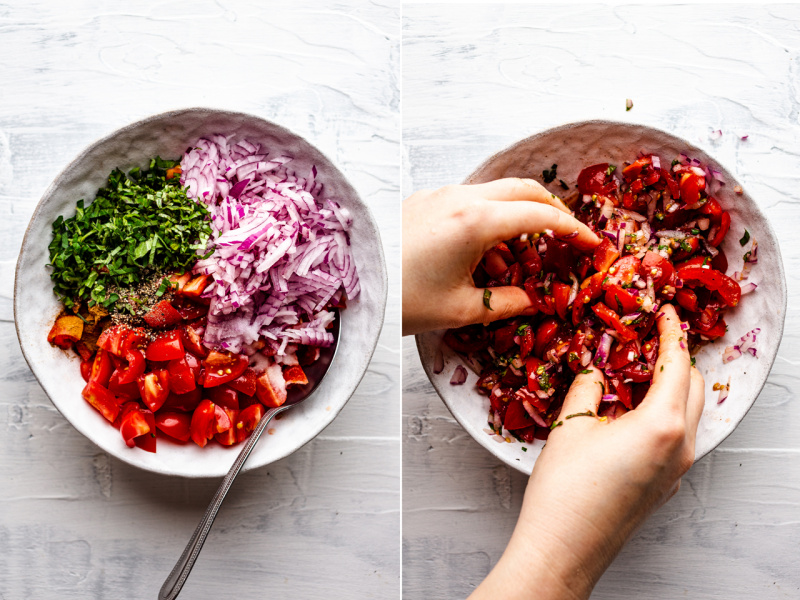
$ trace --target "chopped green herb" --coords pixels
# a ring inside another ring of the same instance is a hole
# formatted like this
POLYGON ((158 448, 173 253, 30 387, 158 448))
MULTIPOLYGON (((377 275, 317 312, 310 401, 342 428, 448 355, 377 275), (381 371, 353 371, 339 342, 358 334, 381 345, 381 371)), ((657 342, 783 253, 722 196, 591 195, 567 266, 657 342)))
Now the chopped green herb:
POLYGON ((692 246, 688 243, 686 239, 682 239, 680 242, 680 248, 685 251, 687 252, 691 252, 692 250, 692 246))
POLYGON ((559 421, 558 422, 554 422, 552 425, 551 423, 550 430, 556 429, 555 428, 560 426, 563 425, 563 421, 559 421))
POLYGON ((568 362, 571 362, 576 361, 580 358, 576 352, 569 352, 568 355, 568 362))
POLYGON ((699 235, 700 232, 699 229, 695 228, 692 228, 691 231, 692 234, 695 235, 699 235))
POLYGON ((749 261, 751 257, 751 251, 748 251, 743 255, 743 259, 745 263, 749 262, 749 261))
POLYGON ((593 372, 593 370, 591 369, 585 369, 580 371, 580 374, 588 374, 593 372))
POLYGON ((664 217, 664 214, 659 212, 660 213, 656 213, 655 218, 659 221, 663 221, 664 217))
POLYGON ((691 357, 690 362, 691 362, 691 366, 695 366, 696 364, 696 359, 695 357, 691 357))
POLYGON ((523 452, 527 452, 527 447, 523 447, 525 446, 521 447, 521 448, 523 452))
POLYGON ((580 413, 576 413, 569 415, 566 416, 565 419, 570 419, 576 417, 588 416, 589 417, 595 417, 596 415, 591 411, 588 411, 580 413))
POLYGON ((515 334, 521 336, 525 334, 526 329, 530 328, 530 324, 524 323, 518 327, 515 334))
POLYGON ((606 171, 606 175, 609 176, 611 176, 617 168, 616 165, 609 165, 609 166, 606 171))
POLYGON ((60 216, 52 223, 53 238, 49 246, 49 263, 55 292, 68 309, 86 301, 91 306, 98 304, 109 307, 120 298, 112 290, 132 287, 159 272, 185 271, 203 256, 197 253, 205 251, 211 229, 205 205, 189 199, 178 177, 167 179, 166 172, 179 163, 156 157, 150 161, 148 170, 132 169, 127 176, 119 169, 112 170, 105 188, 98 190, 95 200, 86 207, 83 199, 77 202, 75 215, 67 219, 60 216))
POLYGON ((745 229, 743 237, 739 240, 740 245, 743 246, 747 244, 750 239, 750 235, 748 230, 745 229))
POLYGON ((489 289, 485 289, 484 291, 483 298, 483 303, 486 308, 493 311, 493 310, 490 305, 490 301, 492 293, 489 289))
POLYGON ((680 164, 680 161, 678 159, 674 159, 671 164, 672 168, 673 167, 676 165, 680 164))
POLYGON ((559 179, 560 186, 565 190, 569 190, 569 188, 568 184, 561 179, 559 179))
POLYGON ((545 169, 542 173, 544 182, 546 183, 550 183, 556 179, 557 173, 557 164, 553 164, 550 170, 545 169))
POLYGON ((660 372, 663 372, 664 368, 663 364, 660 368, 660 372))

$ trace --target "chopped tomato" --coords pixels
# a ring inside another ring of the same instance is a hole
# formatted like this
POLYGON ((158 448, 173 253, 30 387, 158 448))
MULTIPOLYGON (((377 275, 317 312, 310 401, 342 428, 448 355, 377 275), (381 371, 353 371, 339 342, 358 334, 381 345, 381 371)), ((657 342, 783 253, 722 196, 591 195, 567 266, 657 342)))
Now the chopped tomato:
POLYGON ((189 412, 194 411, 202 399, 202 393, 201 388, 197 387, 196 388, 186 393, 178 394, 171 390, 162 408, 189 412))
POLYGON ((632 255, 626 255, 615 262, 608 272, 608 281, 620 285, 627 285, 632 283, 634 275, 638 274, 641 264, 640 260, 632 255))
POLYGON ((140 398, 140 393, 138 385, 135 381, 127 383, 120 383, 121 369, 116 369, 112 374, 109 380, 108 389, 119 398, 130 400, 136 400, 140 398))
POLYGON ((631 363, 636 360, 639 355, 639 345, 637 341, 633 340, 623 344, 615 344, 609 355, 608 361, 608 365, 612 370, 617 371, 626 365, 631 363))
POLYGON ((237 391, 225 384, 204 390, 206 397, 214 403, 225 408, 233 410, 239 410, 239 401, 237 391))
POLYGON ((91 374, 93 362, 90 360, 82 360, 80 364, 80 369, 81 375, 85 382, 89 383, 91 374))
POLYGON ((285 403, 287 398, 286 385, 280 365, 271 365, 266 371, 257 378, 257 385, 256 394, 260 402, 269 407, 277 407, 281 406, 285 403))
POLYGON ((642 261, 642 276, 646 279, 648 276, 653 278, 654 290, 659 291, 665 285, 675 283, 673 282, 675 271, 671 262, 655 252, 647 251, 642 261))
POLYGON ((694 205, 699 201, 701 191, 705 190, 705 178, 693 172, 687 172, 682 175, 679 183, 681 200, 687 205, 694 205))
POLYGON ((627 290, 616 284, 611 284, 606 287, 605 301, 606 305, 616 310, 620 316, 626 315, 640 310, 642 301, 640 297, 632 294, 627 290))
POLYGON ((256 392, 257 383, 256 382, 257 376, 255 372, 252 368, 249 367, 237 378, 227 383, 230 387, 247 396, 253 396, 256 392))
POLYGON ((731 222, 731 217, 727 211, 723 211, 721 215, 719 223, 712 226, 713 227, 709 230, 708 241, 710 245, 715 247, 721 244, 730 228, 731 222))
POLYGON ((191 435, 190 431, 191 415, 183 412, 173 411, 161 411, 155 414, 155 425, 160 431, 181 442, 188 442, 191 435))
POLYGON ((557 320, 553 318, 545 318, 540 324, 537 330, 534 345, 534 354, 538 356, 542 355, 545 348, 555 336, 559 328, 559 324, 557 320))
POLYGON ((184 394, 193 390, 196 386, 195 374, 190 367, 185 356, 180 358, 169 361, 167 368, 169 375, 169 383, 170 387, 175 393, 184 394))
POLYGON ((122 325, 115 325, 104 330, 98 338, 97 343, 98 347, 103 349, 117 356, 122 356, 124 348, 123 346, 129 327, 122 325))
POLYGON ((159 410, 168 398, 170 390, 169 385, 169 378, 167 370, 161 369, 139 376, 138 383, 142 400, 149 409, 154 412, 159 410))
POLYGON ((208 285, 211 279, 211 275, 202 275, 194 278, 185 285, 181 291, 181 294, 186 297, 195 298, 200 298, 203 292, 208 285))
POLYGON ((153 308, 142 317, 150 327, 157 328, 166 328, 171 327, 182 322, 182 318, 179 312, 172 306, 168 300, 162 300, 152 307, 153 308))
POLYGON ((148 360, 153 361, 167 361, 182 358, 185 353, 180 333, 176 331, 170 331, 162 334, 157 337, 148 345, 145 353, 148 360))
POLYGON ((234 424, 237 442, 242 442, 253 432, 265 414, 265 409, 261 404, 256 403, 241 410, 234 424))
POLYGON ((626 340, 636 339, 637 335, 635 331, 623 324, 617 314, 602 303, 597 303, 592 306, 592 310, 610 327, 612 327, 626 340))
POLYGON ((508 403, 508 407, 505 414, 503 425, 507 430, 515 430, 535 425, 535 422, 525 409, 522 404, 521 400, 513 398, 508 403))
POLYGON ((609 172, 609 163, 601 163, 583 169, 578 175, 577 182, 580 193, 586 195, 598 194, 606 196, 613 195, 617 189, 617 184, 609 172))
POLYGON ((84 388, 82 392, 82 397, 110 422, 114 422, 119 412, 120 407, 114 395, 105 387, 91 380, 84 388))
POLYGON ((136 349, 131 349, 126 352, 125 358, 129 365, 120 371, 119 380, 119 384, 128 384, 134 382, 144 373, 146 366, 145 354, 141 351, 136 349))
POLYGON ((724 274, 714 269, 701 266, 694 265, 681 268, 678 272, 678 276, 685 281, 697 281, 705 287, 710 290, 718 292, 728 306, 733 307, 737 305, 741 297, 741 287, 736 281, 724 274))
POLYGON ((239 409, 232 409, 225 407, 218 407, 224 411, 231 424, 231 426, 221 432, 216 433, 214 437, 216 441, 225 446, 231 446, 238 443, 237 434, 237 430, 235 426, 239 413, 239 409))
POLYGON ((102 386, 107 387, 112 373, 114 370, 114 366, 109 353, 105 349, 99 348, 91 367, 90 380, 102 386))
POLYGON ((202 385, 207 388, 231 382, 241 376, 248 367, 249 362, 246 356, 220 352, 216 351, 211 351, 207 357, 201 362, 205 370, 205 376, 203 380, 202 385))
POLYGON ((528 356, 533 349, 535 339, 532 326, 528 325, 524 329, 521 335, 520 352, 520 358, 524 359, 528 356))
POLYGON ((553 294, 557 314, 561 317, 562 320, 566 320, 568 306, 568 302, 571 290, 570 286, 566 284, 556 282, 552 284, 553 294))
POLYGON ((215 434, 214 427, 216 416, 216 407, 209 399, 203 399, 194 411, 192 415, 190 426, 190 432, 191 438, 195 443, 201 447, 205 447, 209 439, 215 434))
POLYGON ((698 302, 697 295, 691 290, 687 288, 682 288, 675 293, 675 301, 682 307, 692 312, 698 312, 698 302))
POLYGON ((287 387, 294 385, 308 385, 308 379, 302 368, 298 365, 284 367, 283 376, 287 387))

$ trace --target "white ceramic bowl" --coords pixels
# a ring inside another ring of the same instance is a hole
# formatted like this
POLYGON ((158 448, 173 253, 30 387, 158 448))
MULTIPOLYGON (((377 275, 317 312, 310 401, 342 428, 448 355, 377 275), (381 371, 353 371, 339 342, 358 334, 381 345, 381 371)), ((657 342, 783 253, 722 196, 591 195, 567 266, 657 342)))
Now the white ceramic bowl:
MULTIPOLYGON (((506 177, 525 177, 541 181, 542 171, 556 163, 559 178, 573 186, 582 167, 603 162, 618 164, 636 157, 640 151, 656 154, 668 162, 683 152, 715 167, 723 173, 727 185, 716 195, 731 216, 732 224, 723 246, 729 261, 729 273, 742 269, 744 251, 738 241, 746 227, 758 242, 759 262, 753 267, 749 280, 759 284, 756 291, 744 297, 737 308, 726 313, 728 332, 719 342, 705 346, 697 355, 697 367, 704 374, 706 385, 706 404, 697 434, 696 459, 703 457, 729 436, 755 401, 765 383, 778 350, 783 330, 787 298, 785 276, 776 237, 766 217, 748 194, 736 195, 733 190, 736 181, 730 172, 703 151, 678 137, 646 126, 598 120, 574 123, 550 129, 523 140, 490 157, 469 176, 465 183, 479 183, 506 177), (755 327, 762 328, 758 338, 758 358, 746 355, 724 366, 721 357, 724 348, 755 327), (731 393, 723 404, 717 405, 718 392, 711 390, 715 382, 726 382, 731 376, 731 393)), ((417 335, 417 344, 423 366, 434 387, 456 419, 474 439, 502 461, 529 475, 544 444, 540 439, 532 444, 497 442, 499 438, 485 433, 489 402, 488 397, 478 394, 474 385, 478 377, 459 356, 441 343, 443 331, 417 335), (457 363, 467 366, 469 375, 464 386, 453 386, 448 383, 457 363), (434 356, 438 347, 444 348, 445 368, 439 375, 433 373, 434 356)), ((557 180, 546 186, 557 195, 563 192, 557 180)))
POLYGON ((295 157, 289 167, 305 174, 315 165, 326 196, 337 198, 355 217, 351 232, 352 249, 361 281, 361 295, 342 312, 342 332, 336 356, 325 379, 313 396, 285 413, 282 419, 273 423, 274 435, 264 435, 245 465, 244 470, 262 466, 287 456, 319 434, 338 414, 363 378, 377 342, 384 316, 387 292, 387 276, 379 230, 369 211, 340 171, 311 144, 284 128, 259 117, 246 114, 199 108, 163 113, 131 124, 92 144, 67 166, 48 188, 31 218, 17 263, 14 304, 17 333, 24 356, 46 393, 65 418, 78 430, 98 446, 123 461, 151 472, 188 477, 208 477, 225 475, 242 446, 225 447, 213 443, 202 449, 194 444, 159 443, 156 454, 126 447, 118 431, 80 397, 84 384, 79 371, 79 358, 49 345, 46 338, 60 305, 52 289, 48 264, 48 245, 52 237, 51 223, 58 215, 73 216, 77 199, 92 200, 114 167, 127 169, 146 166, 150 157, 179 158, 200 136, 220 133, 261 143, 270 151, 295 157))

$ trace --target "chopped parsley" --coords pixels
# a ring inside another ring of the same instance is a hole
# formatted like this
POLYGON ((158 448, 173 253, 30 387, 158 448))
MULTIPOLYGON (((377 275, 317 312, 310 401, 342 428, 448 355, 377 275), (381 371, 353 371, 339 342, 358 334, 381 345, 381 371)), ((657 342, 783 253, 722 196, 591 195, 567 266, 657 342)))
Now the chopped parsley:
POLYGON ((566 416, 565 419, 570 419, 576 417, 588 416, 589 417, 595 417, 596 415, 591 411, 588 411, 580 413, 576 413, 569 415, 566 416))
MULTIPOLYGON (((696 359, 695 357, 691 357, 690 361, 692 366, 694 367, 696 364, 696 359)), ((663 370, 663 367, 662 368, 663 370)))
POLYGON ((522 446, 521 448, 523 452, 527 452, 527 447, 522 446))
POLYGON ((83 198, 77 202, 75 215, 66 219, 61 215, 52 223, 53 238, 49 246, 49 264, 55 293, 68 309, 87 302, 90 307, 99 304, 109 308, 120 298, 113 290, 134 286, 159 273, 187 271, 198 259, 209 256, 210 252, 202 256, 197 253, 205 250, 211 229, 205 205, 189 199, 178 177, 173 176, 177 162, 156 158, 151 159, 148 170, 133 169, 127 174, 116 168, 110 173, 106 187, 98 190, 95 200, 86 207, 83 198))
POLYGON ((606 171, 606 175, 609 176, 611 176, 617 168, 616 165, 609 165, 609 166, 606 171))
POLYGON ((739 240, 740 245, 743 246, 747 244, 750 239, 750 235, 749 230, 745 229, 743 237, 739 240))
POLYGON ((554 422, 552 425, 551 423, 550 430, 556 429, 555 428, 560 426, 563 425, 563 421, 559 421, 558 422, 554 422))
POLYGON ((559 180, 560 186, 565 190, 569 190, 569 186, 564 180, 560 179, 559 180))
POLYGON ((591 369, 585 369, 580 371, 580 374, 588 374, 593 372, 593 370, 591 369))
POLYGON ((483 295, 483 303, 486 308, 493 311, 493 310, 490 305, 490 301, 492 293, 489 289, 485 289, 483 295))

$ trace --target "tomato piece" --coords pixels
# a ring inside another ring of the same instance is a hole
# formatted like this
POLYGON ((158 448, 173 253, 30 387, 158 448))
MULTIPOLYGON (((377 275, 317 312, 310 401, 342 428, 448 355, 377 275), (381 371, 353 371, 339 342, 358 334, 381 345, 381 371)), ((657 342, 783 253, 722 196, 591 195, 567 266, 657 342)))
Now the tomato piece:
POLYGON ((155 424, 158 429, 172 438, 181 442, 188 442, 191 435, 190 429, 191 419, 191 415, 182 412, 172 411, 161 411, 155 415, 155 424))
POLYGON ((653 373, 649 370, 645 364, 638 362, 624 366, 620 371, 625 379, 630 379, 634 382, 638 383, 651 380, 653 373))
POLYGON ((520 399, 512 398, 509 402, 504 418, 503 425, 508 431, 525 428, 535 424, 535 422, 525 409, 520 399))
POLYGON ((735 280, 720 272, 710 268, 706 268, 702 266, 693 265, 681 268, 678 272, 678 276, 685 281, 698 281, 705 287, 710 290, 718 292, 727 305, 733 307, 737 305, 741 297, 741 287, 735 280))
POLYGON ((124 325, 116 325, 103 330, 97 341, 98 347, 107 351, 116 356, 123 356, 124 352, 123 345, 129 328, 124 325))
POLYGON ((208 311, 208 307, 185 300, 180 296, 172 301, 172 305, 184 321, 194 321, 206 315, 208 311))
POLYGON ((287 398, 286 385, 280 365, 274 364, 268 367, 257 379, 257 385, 256 394, 260 402, 269 407, 278 407, 284 404, 287 398))
POLYGON ((74 343, 79 341, 82 337, 84 324, 82 319, 76 316, 65 315, 60 317, 56 320, 47 337, 48 342, 63 349, 69 349, 74 343))
POLYGON ((141 350, 133 349, 129 349, 125 355, 128 365, 120 371, 118 384, 128 384, 134 382, 144 373, 146 366, 145 354, 141 350))
POLYGON ((239 377, 227 383, 228 386, 247 396, 253 396, 256 392, 257 383, 256 385, 257 376, 255 372, 252 368, 248 367, 239 377))
POLYGON ((534 392, 542 389, 540 383, 542 380, 542 375, 540 367, 546 366, 545 362, 536 357, 529 357, 525 362, 525 368, 527 376, 527 387, 530 392, 534 392))
POLYGON ((669 190, 670 194, 673 199, 678 199, 680 196, 680 188, 678 183, 674 179, 671 172, 663 168, 659 170, 661 175, 661 180, 665 182, 669 190))
MULTIPOLYGON (((632 181, 630 185, 630 190, 632 194, 638 194, 643 191, 645 186, 644 182, 640 179, 635 179, 637 180, 632 181)), ((628 208, 633 208, 632 202, 628 208)))
POLYGON ((695 254, 698 250, 700 246, 699 238, 695 237, 688 237, 680 241, 680 245, 674 249, 671 257, 673 261, 681 261, 695 254))
POLYGON ((137 381, 139 388, 142 400, 149 409, 154 412, 160 410, 170 394, 168 370, 160 369, 140 376, 137 381))
POLYGON ((89 360, 82 360, 80 364, 80 371, 81 375, 85 382, 89 383, 92 369, 93 361, 89 360))
POLYGON ((562 320, 566 320, 566 318, 568 307, 568 302, 571 290, 570 286, 566 284, 556 282, 552 284, 552 291, 555 303, 556 312, 560 316, 562 320))
POLYGON ((150 427, 141 409, 135 403, 131 402, 124 406, 120 421, 120 432, 127 446, 132 448, 136 445, 134 442, 135 438, 149 434, 151 431, 150 427))
POLYGON ((627 409, 633 409, 632 396, 632 390, 630 385, 624 382, 621 376, 615 376, 610 378, 609 379, 609 384, 612 391, 618 396, 619 400, 627 409))
POLYGON ((144 329, 140 327, 135 328, 129 328, 124 332, 124 336, 121 343, 120 352, 119 356, 125 357, 130 350, 139 350, 144 346, 147 339, 147 335, 144 329))
POLYGON ((186 284, 190 281, 191 277, 191 272, 186 272, 182 274, 174 273, 167 278, 172 285, 172 287, 175 291, 180 292, 186 284))
POLYGON ((718 254, 711 259, 711 266, 719 272, 726 273, 728 269, 728 263, 727 258, 724 252, 721 248, 718 248, 718 254))
POLYGON ((147 409, 139 408, 140 414, 142 414, 144 418, 149 430, 146 434, 135 437, 133 441, 136 447, 137 447, 148 452, 155 453, 157 444, 155 418, 153 412, 147 409))
POLYGON ((237 442, 243 442, 252 433, 265 414, 265 409, 261 404, 256 403, 241 410, 234 424, 237 442))
POLYGON ((720 219, 723 211, 721 206, 717 200, 713 198, 709 197, 704 205, 699 209, 701 214, 705 214, 710 216, 712 221, 720 219))
POLYGON ((710 340, 716 339, 723 336, 727 331, 727 326, 723 318, 719 318, 713 326, 704 331, 699 332, 710 340))
POLYGON ((705 178, 693 172, 687 172, 682 175, 679 183, 681 200, 687 205, 694 205, 699 201, 701 191, 705 190, 705 178))
POLYGON ((145 314, 143 318, 151 328, 166 328, 171 327, 182 322, 182 318, 180 314, 171 304, 168 300, 162 300, 153 306, 150 311, 145 314))
POLYGON ((202 393, 201 388, 197 387, 188 393, 178 394, 171 390, 166 400, 162 407, 164 409, 175 410, 187 412, 191 412, 195 410, 202 399, 202 393))
POLYGON ((627 255, 617 260, 608 271, 609 277, 609 282, 621 285, 627 285, 632 283, 633 276, 639 272, 641 264, 640 260, 632 255, 627 255))
POLYGON ((521 335, 520 346, 520 358, 524 359, 530 354, 533 349, 535 339, 532 326, 526 326, 521 335))
POLYGON ((216 417, 216 407, 209 399, 203 399, 194 411, 192 415, 190 426, 190 436, 192 440, 201 447, 205 447, 208 441, 214 434, 213 430, 216 417))
POLYGON ((483 261, 484 268, 489 276, 494 280, 501 281, 508 268, 508 265, 497 250, 494 248, 489 250, 484 254, 483 261))
POLYGON ((238 442, 237 437, 237 430, 235 426, 239 414, 239 410, 231 409, 224 407, 218 407, 224 411, 231 424, 232 425, 222 432, 216 433, 214 437, 216 441, 225 446, 230 446, 234 445, 238 442))
POLYGON ((673 282, 675 271, 671 262, 655 252, 647 251, 642 261, 641 275, 646 278, 649 276, 653 278, 654 290, 659 291, 665 285, 675 283, 673 282))
POLYGON ((572 317, 573 325, 577 326, 583 318, 585 308, 590 302, 599 298, 602 292, 602 282, 606 275, 605 272, 598 272, 582 282, 579 291, 573 304, 572 317))
POLYGON ((698 312, 698 301, 697 296, 691 289, 683 288, 677 291, 675 295, 675 301, 682 307, 692 312, 698 312))
POLYGON ((120 407, 114 394, 105 387, 94 381, 90 381, 83 389, 82 393, 82 397, 110 422, 114 422, 119 412, 120 407))
POLYGON ((147 347, 145 354, 147 359, 151 361, 166 361, 183 358, 185 353, 181 337, 179 331, 170 331, 162 334, 155 338, 147 347))
POLYGON ((633 163, 623 168, 622 173, 623 178, 629 183, 638 178, 644 167, 652 164, 651 156, 646 156, 638 159, 633 163))
POLYGON ((109 379, 108 389, 119 398, 130 400, 136 400, 140 398, 140 393, 138 385, 135 381, 127 383, 121 383, 120 380, 122 370, 116 368, 109 379))
POLYGON ((216 351, 211 351, 202 364, 205 369, 205 376, 203 380, 202 385, 207 388, 230 382, 242 375, 249 365, 249 361, 247 357, 243 355, 236 355, 229 353, 223 353, 216 351))
POLYGON ((501 354, 506 352, 514 346, 514 338, 516 335, 516 324, 513 320, 495 330, 492 335, 493 337, 493 347, 496 352, 501 354))
POLYGON ((540 357, 543 355, 544 349, 554 338, 559 328, 559 322, 553 318, 546 318, 540 323, 536 333, 534 345, 534 355, 540 357))
POLYGON ((99 348, 92 364, 89 380, 94 382, 102 386, 107 387, 112 373, 114 370, 114 366, 110 355, 106 350, 99 348))
POLYGON ((167 368, 169 375, 169 386, 175 393, 184 394, 193 390, 197 386, 195 374, 190 367, 185 356, 180 358, 169 361, 167 368))
POLYGON ((504 276, 508 286, 509 285, 517 287, 522 284, 523 276, 522 267, 517 263, 512 263, 504 276))
POLYGON ((567 364, 572 371, 576 373, 585 368, 582 364, 581 361, 584 348, 584 342, 586 338, 586 331, 580 330, 574 334, 567 351, 567 364))
POLYGON ((547 249, 543 261, 543 267, 545 271, 555 273, 558 279, 564 282, 570 281, 570 274, 575 261, 573 248, 569 243, 548 237, 546 240, 547 249))
POLYGON ((581 194, 600 194, 606 196, 612 196, 617 190, 617 183, 608 172, 609 168, 609 163, 601 163, 584 168, 578 175, 577 182, 578 188, 581 194))
POLYGON ((609 355, 608 362, 609 367, 614 371, 618 371, 623 367, 633 362, 638 359, 639 351, 639 347, 636 341, 632 340, 624 344, 615 344, 609 355))
POLYGON ((308 384, 308 378, 300 365, 294 365, 283 368, 283 375, 287 388, 293 385, 304 385, 308 384))
POLYGON ((238 392, 227 385, 221 385, 207 389, 205 392, 205 396, 215 404, 231 410, 239 410, 239 403, 238 392))
POLYGON ((724 211, 721 216, 719 224, 714 225, 709 232, 708 237, 708 242, 710 245, 715 247, 720 245, 723 241, 725 236, 730 228, 731 222, 731 218, 728 212, 724 211))
POLYGON ((616 329, 625 340, 632 340, 637 338, 636 332, 623 324, 617 314, 602 303, 598 303, 592 306, 592 309, 607 325, 616 329))
POLYGON ((191 298, 200 298, 203 292, 211 281, 211 275, 201 275, 192 279, 182 288, 181 293, 183 296, 191 298))
POLYGON ((627 290, 615 284, 611 284, 606 287, 605 304, 610 307, 614 307, 621 316, 639 311, 641 307, 641 298, 632 294, 627 290))

